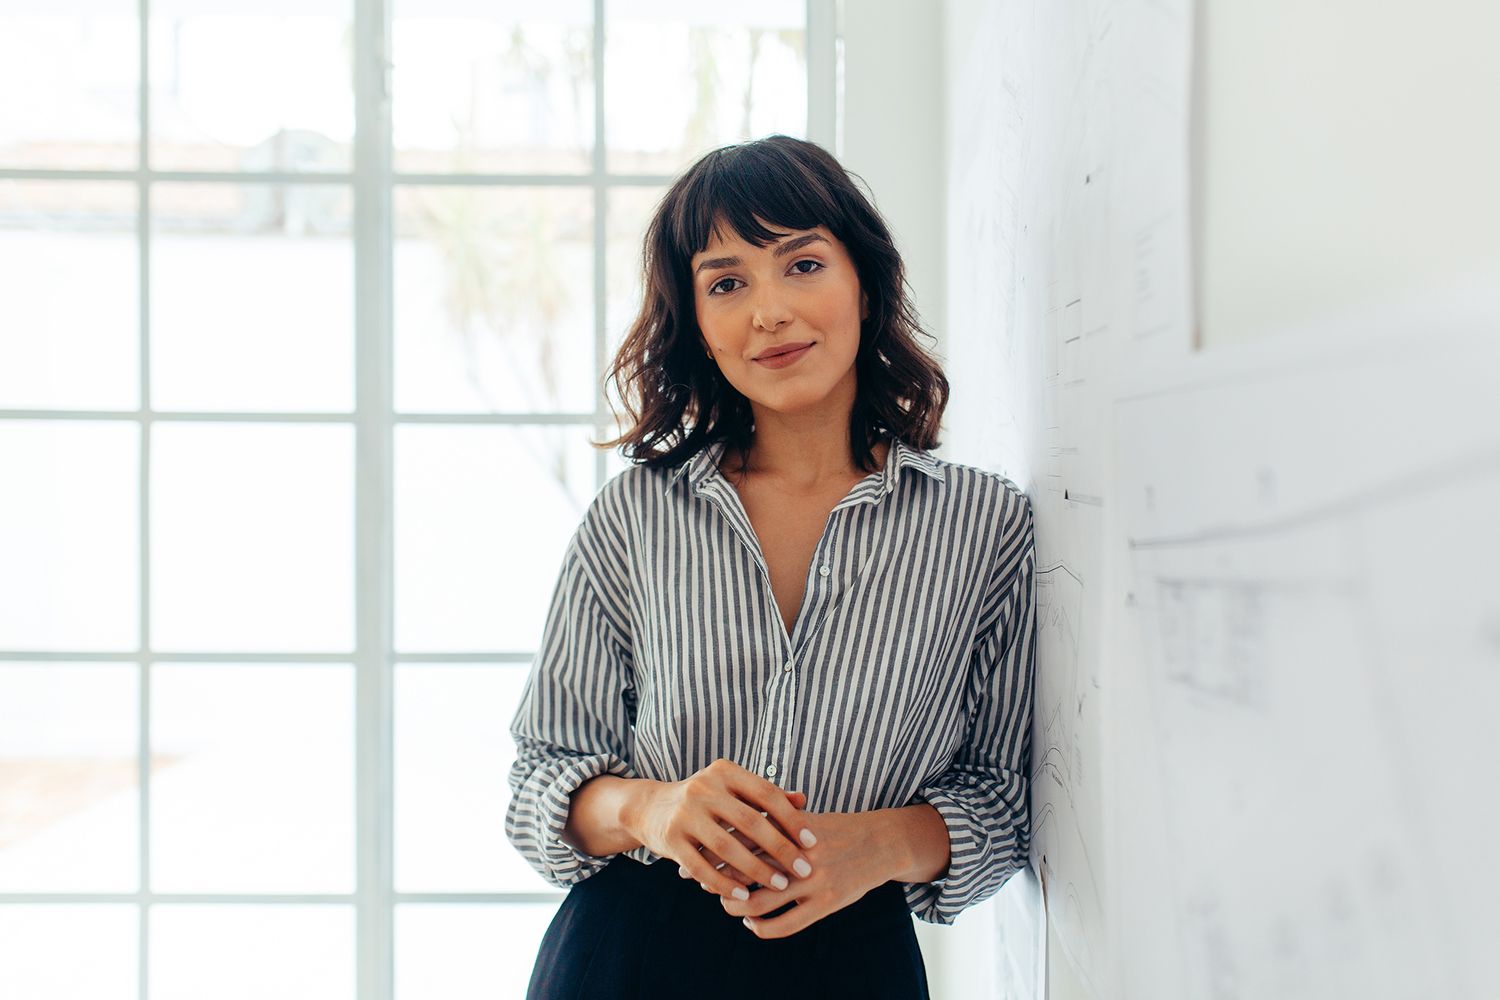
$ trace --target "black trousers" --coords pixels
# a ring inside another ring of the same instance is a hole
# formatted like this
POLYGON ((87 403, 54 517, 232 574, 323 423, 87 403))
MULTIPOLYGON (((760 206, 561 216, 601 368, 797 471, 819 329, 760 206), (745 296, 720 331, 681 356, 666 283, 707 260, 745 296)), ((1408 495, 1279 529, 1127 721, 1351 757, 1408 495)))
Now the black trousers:
POLYGON ((543 937, 526 1000, 638 1000, 774 998, 781 1000, 875 1000, 929 1000, 925 966, 900 884, 892 881, 873 889, 858 901, 785 938, 761 939, 723 909, 718 897, 703 890, 696 880, 680 878, 676 862, 666 858, 648 866, 619 854, 602 870, 572 886, 543 937))

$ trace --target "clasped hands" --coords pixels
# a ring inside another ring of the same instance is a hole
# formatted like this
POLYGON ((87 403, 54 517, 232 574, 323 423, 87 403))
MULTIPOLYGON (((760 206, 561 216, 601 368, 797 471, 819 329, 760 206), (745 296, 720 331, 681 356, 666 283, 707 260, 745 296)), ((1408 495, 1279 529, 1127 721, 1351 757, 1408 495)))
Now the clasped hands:
POLYGON ((657 855, 677 861, 682 878, 695 878, 706 891, 719 896, 726 913, 743 918, 744 925, 761 938, 787 937, 851 903, 890 879, 896 865, 890 838, 881 836, 873 813, 806 813, 806 795, 787 791, 722 757, 683 781, 659 783, 644 802, 635 823, 640 841, 657 855), (770 919, 761 917, 794 901, 798 904, 770 919))

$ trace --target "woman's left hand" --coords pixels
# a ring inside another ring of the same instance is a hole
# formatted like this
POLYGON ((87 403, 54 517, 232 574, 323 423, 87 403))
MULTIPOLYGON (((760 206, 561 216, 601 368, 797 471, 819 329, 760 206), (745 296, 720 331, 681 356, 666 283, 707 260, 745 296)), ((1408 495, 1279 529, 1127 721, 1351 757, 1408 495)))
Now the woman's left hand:
POLYGON ((797 933, 818 920, 859 900, 868 892, 890 880, 897 867, 890 856, 891 838, 884 835, 879 811, 854 813, 807 813, 807 825, 816 837, 816 845, 805 850, 813 871, 806 877, 792 877, 786 890, 763 886, 751 892, 748 901, 720 896, 721 906, 731 915, 750 918, 745 925, 760 938, 781 938, 797 933), (770 919, 759 919, 763 915, 776 910, 795 900, 797 905, 770 919))

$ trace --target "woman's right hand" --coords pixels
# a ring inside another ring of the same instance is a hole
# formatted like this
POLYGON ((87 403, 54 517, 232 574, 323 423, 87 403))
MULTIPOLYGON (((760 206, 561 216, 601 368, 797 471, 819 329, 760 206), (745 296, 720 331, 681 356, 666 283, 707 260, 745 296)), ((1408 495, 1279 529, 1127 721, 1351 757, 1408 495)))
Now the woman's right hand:
POLYGON ((799 836, 806 825, 799 820, 800 812, 786 791, 728 759, 720 758, 682 781, 652 783, 634 818, 632 834, 653 853, 676 861, 686 874, 721 896, 748 899, 748 890, 727 872, 731 868, 773 889, 778 879, 787 879, 780 871, 797 873, 799 861, 803 878, 812 870, 801 848, 787 834, 799 836), (780 870, 746 844, 740 835, 757 845, 781 866, 780 870), (717 869, 699 849, 725 862, 724 870, 717 869))

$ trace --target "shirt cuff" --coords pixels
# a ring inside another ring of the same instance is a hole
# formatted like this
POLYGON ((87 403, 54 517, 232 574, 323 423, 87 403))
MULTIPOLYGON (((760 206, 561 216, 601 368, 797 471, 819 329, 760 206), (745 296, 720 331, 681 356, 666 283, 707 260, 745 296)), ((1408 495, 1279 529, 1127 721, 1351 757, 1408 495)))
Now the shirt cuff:
MULTIPOLYGON (((1020 838, 1010 837, 1000 844, 975 815, 976 807, 966 803, 963 793, 930 785, 916 792, 909 804, 925 802, 937 810, 949 830, 950 862, 944 877, 923 883, 901 883, 908 907, 915 917, 929 923, 952 925, 960 913, 997 892, 1010 875, 1026 864, 1025 848, 1020 838)), ((993 797, 986 795, 986 807, 993 807, 993 797)), ((1009 829, 1010 823, 999 824, 1009 829)))
POLYGON ((540 842, 540 874, 549 882, 560 887, 566 887, 583 880, 603 869, 615 855, 594 856, 588 854, 561 839, 571 808, 571 795, 581 785, 598 775, 609 774, 630 778, 635 776, 630 765, 616 754, 602 753, 573 759, 544 777, 543 788, 535 802, 536 814, 533 818, 540 842))

